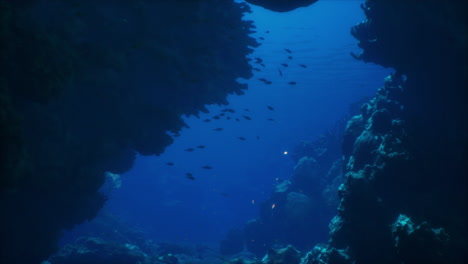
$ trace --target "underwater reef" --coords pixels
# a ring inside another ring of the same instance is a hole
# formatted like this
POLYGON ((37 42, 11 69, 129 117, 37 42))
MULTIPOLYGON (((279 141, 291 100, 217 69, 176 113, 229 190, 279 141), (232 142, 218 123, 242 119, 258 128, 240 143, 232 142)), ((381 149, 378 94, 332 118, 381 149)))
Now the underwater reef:
POLYGON ((98 191, 105 181, 105 172, 122 173, 131 168, 136 155, 159 155, 184 126, 181 115, 197 115, 208 104, 226 104, 226 95, 233 93, 242 94, 246 86, 237 82, 238 78, 251 78, 251 68, 246 57, 258 43, 248 35, 253 32, 252 22, 242 20, 243 12, 249 12, 248 5, 226 1, 209 0, 199 1, 139 1, 93 2, 49 0, 13 1, 1 0, 0 5, 0 172, 0 208, 2 215, 0 222, 0 263, 39 263, 57 250, 57 242, 63 231, 95 217, 107 198, 98 191))
POLYGON ((467 65, 467 23, 466 19, 467 3, 462 1, 405 1, 369 0, 361 6, 367 18, 352 28, 351 32, 358 40, 363 53, 354 56, 359 59, 393 68, 397 71, 387 78, 375 97, 362 106, 361 113, 348 122, 343 143, 345 181, 339 188, 340 203, 337 216, 330 222, 330 240, 328 245, 317 245, 310 253, 311 257, 306 264, 329 263, 464 263, 468 260, 467 219, 468 186, 467 177, 468 168, 467 91, 466 75, 467 65))
POLYGON ((220 243, 220 253, 229 256, 241 252, 245 249, 259 257, 265 255, 269 249, 290 245, 293 245, 300 250, 306 250, 312 248, 317 242, 325 242, 328 237, 328 224, 335 214, 339 199, 335 191, 342 182, 342 168, 340 143, 346 123, 339 121, 334 128, 327 131, 316 140, 301 142, 289 154, 296 164, 292 175, 290 179, 285 180, 278 177, 271 196, 260 204, 259 217, 248 221, 241 230, 233 228, 220 243))
MULTIPOLYGON (((468 259, 468 178, 468 123, 466 118, 468 113, 467 92, 467 19, 468 3, 460 1, 408 1, 368 0, 362 7, 367 19, 351 28, 351 33, 359 42, 362 54, 350 54, 357 59, 395 69, 395 73, 388 76, 374 97, 362 105, 360 112, 348 120, 342 139, 343 160, 339 161, 344 179, 338 189, 339 203, 337 215, 330 221, 328 244, 318 244, 302 258, 300 264, 403 263, 466 263, 468 259)), ((254 237, 263 247, 253 248, 246 239, 247 249, 258 254, 267 254, 271 247, 278 248, 288 243, 301 246, 300 242, 277 239, 277 232, 281 233, 285 230, 273 225, 264 227, 262 219, 267 219, 264 206, 260 219, 254 220, 246 225, 246 236, 254 237)), ((305 153, 298 149, 295 159, 299 160, 293 180, 304 167, 304 175, 314 176, 314 158, 300 159, 305 153)), ((315 194, 324 190, 324 186, 304 177, 299 186, 316 187, 315 194)), ((301 212, 307 213, 305 194, 294 192, 294 198, 302 207, 301 212)), ((269 204, 271 213, 272 200, 276 202, 274 209, 289 200, 289 194, 279 202, 276 189, 269 204)), ((301 216, 309 230, 314 230, 317 224, 305 216, 301 216)), ((290 214, 285 214, 279 218, 284 223, 290 214)), ((289 263, 300 263, 295 259, 289 263)))

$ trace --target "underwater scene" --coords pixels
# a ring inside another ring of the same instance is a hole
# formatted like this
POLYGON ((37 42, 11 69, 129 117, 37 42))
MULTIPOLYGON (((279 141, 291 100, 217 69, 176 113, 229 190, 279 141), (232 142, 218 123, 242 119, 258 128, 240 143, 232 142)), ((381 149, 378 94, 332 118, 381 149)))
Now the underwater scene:
POLYGON ((413 0, 122 0, 111 1, 45 0, 0 0, 0 264, 17 264, 405 264, 468 263, 468 110, 467 1, 413 0))

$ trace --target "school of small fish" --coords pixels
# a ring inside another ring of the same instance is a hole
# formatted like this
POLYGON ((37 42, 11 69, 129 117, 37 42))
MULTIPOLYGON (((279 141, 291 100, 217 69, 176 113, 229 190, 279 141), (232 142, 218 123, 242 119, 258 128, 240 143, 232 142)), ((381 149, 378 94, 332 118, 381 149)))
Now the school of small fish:
MULTIPOLYGON (((254 119, 251 116, 246 114, 242 114, 237 117, 232 117, 231 114, 235 114, 238 112, 231 108, 225 108, 220 111, 221 113, 208 118, 201 121, 207 123, 224 118, 227 120, 235 120, 236 122, 240 122, 242 117, 245 120, 250 121, 254 119)), ((281 63, 278 69, 278 73, 280 77, 286 76, 283 71, 289 68, 290 64, 286 63, 281 63)), ((253 63, 265 68, 266 67, 263 58, 255 57, 253 63)), ((205 145, 199 145, 197 146, 187 148, 183 150, 187 152, 192 152, 196 149, 205 149, 205 145)), ((288 56, 286 57, 289 61, 293 59, 292 50, 285 48, 284 49, 288 56)), ((269 85, 273 83, 272 81, 262 77, 257 79, 262 82, 266 85, 269 85)), ((196 180, 192 173, 188 172, 185 175, 186 178, 190 180, 196 180)), ((214 168, 210 165, 205 165, 200 167, 205 170, 211 170, 214 168)), ((297 81, 290 81, 285 83, 292 86, 297 85, 297 81)), ((273 111, 276 109, 272 106, 268 105, 266 107, 268 111, 273 111)), ((238 136, 237 139, 241 141, 245 141, 248 139, 243 136, 238 136)), ((307 64, 296 64, 302 68, 308 68, 307 64)), ((166 162, 166 165, 171 166, 175 166, 175 162, 166 162)), ((212 129, 214 130, 219 132, 225 129, 221 127, 212 129)), ((255 67, 251 69, 254 71, 261 72, 261 68, 255 68, 255 67)), ((265 120, 269 121, 275 121, 275 119, 270 117, 265 120)), ((244 113, 250 112, 249 108, 244 108, 244 113)), ((272 204, 270 208, 275 210, 276 204, 272 204)), ((229 195, 226 193, 221 193, 221 195, 226 197, 229 195)), ((172 136, 177 137, 181 135, 177 133, 172 136)), ((263 41, 266 38, 260 37, 258 39, 263 41)), ((256 140, 260 140, 260 136, 256 136, 256 140)), ((251 203, 255 205, 255 200, 252 200, 251 203)), ((269 31, 264 32, 269 34, 269 31)))

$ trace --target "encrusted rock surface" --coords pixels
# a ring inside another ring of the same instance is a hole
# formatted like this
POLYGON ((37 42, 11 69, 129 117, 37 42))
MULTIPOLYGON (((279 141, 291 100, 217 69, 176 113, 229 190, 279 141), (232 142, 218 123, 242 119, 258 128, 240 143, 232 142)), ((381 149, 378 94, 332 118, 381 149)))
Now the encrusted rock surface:
POLYGON ((251 78, 251 69, 246 57, 258 43, 247 35, 252 32, 252 23, 241 19, 249 6, 231 1, 119 1, 115 2, 89 1, 81 3, 51 0, 9 1, 0 0, 0 210, 2 214, 0 221, 0 263, 37 263, 54 252, 61 232, 94 217, 107 199, 98 192, 105 179, 105 172, 122 173, 131 168, 136 154, 159 155, 184 126, 182 115, 196 115, 207 104, 226 104, 226 96, 231 93, 242 94, 246 86, 237 82, 238 78, 251 78))
POLYGON ((308 263, 466 263, 468 256, 467 225, 467 172, 468 148, 466 71, 467 67, 466 38, 466 17, 467 3, 462 1, 408 1, 368 0, 362 7, 368 19, 352 28, 352 34, 360 41, 359 45, 364 51, 355 58, 395 68, 396 73, 386 78, 384 85, 370 102, 362 106, 361 114, 350 119, 344 136, 343 149, 345 157, 345 182, 339 187, 340 203, 338 214, 330 223, 330 241, 328 245, 320 245, 308 254, 308 263))

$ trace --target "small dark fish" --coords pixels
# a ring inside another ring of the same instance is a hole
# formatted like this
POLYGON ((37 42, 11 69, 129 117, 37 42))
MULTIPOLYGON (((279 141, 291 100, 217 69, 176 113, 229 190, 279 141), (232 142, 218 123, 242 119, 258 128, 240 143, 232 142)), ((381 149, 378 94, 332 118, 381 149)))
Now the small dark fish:
POLYGON ((261 138, 258 136, 256 136, 256 139, 259 140, 261 138))
POLYGON ((203 122, 211 122, 211 120, 210 119, 207 119, 203 120, 203 122))
POLYGON ((217 116, 224 116, 225 114, 226 113, 222 113, 217 116))
POLYGON ((235 121, 239 122, 241 120, 239 118, 235 118, 235 121))
POLYGON ((289 58, 290 60, 294 58, 292 56, 288 56, 288 60, 289 58))
POLYGON ((271 32, 268 30, 264 32, 267 33, 267 34, 271 32))
POLYGON ((181 135, 179 133, 175 133, 174 135, 173 133, 173 137, 179 137, 181 135))
POLYGON ((271 118, 266 119, 269 121, 275 121, 275 119, 271 118))
POLYGON ((299 64, 299 66, 303 68, 307 68, 307 65, 303 64, 299 64))
POLYGON ((278 69, 279 75, 282 76, 283 76, 283 74, 281 70, 282 69, 278 69))
POLYGON ((190 179, 191 180, 195 180, 195 177, 190 173, 186 173, 186 178, 190 179))
POLYGON ((172 162, 167 162, 166 164, 170 166, 173 166, 175 164, 172 162))
POLYGON ((292 81, 287 83, 291 85, 296 85, 296 82, 292 81))
POLYGON ((264 78, 259 78, 257 79, 263 82, 267 82, 268 80, 264 78))
POLYGON ((258 72, 262 71, 261 70, 257 68, 251 68, 254 70, 258 72))
POLYGON ((247 108, 244 108, 244 111, 250 112, 251 111, 247 108))
POLYGON ((226 120, 230 120, 232 118, 228 116, 227 115, 226 120))
POLYGON ((188 148, 183 151, 191 152, 194 151, 194 148, 188 148))
POLYGON ((274 108, 271 106, 267 106, 267 107, 269 110, 274 111, 274 108))
POLYGON ((205 145, 201 145, 197 146, 197 148, 204 149, 205 147, 205 145))
POLYGON ((228 112, 233 113, 236 111, 234 109, 226 108, 220 111, 223 112, 228 112))
POLYGON ((266 40, 262 37, 259 37, 260 40, 266 40))
POLYGON ((267 82, 263 82, 268 85, 272 84, 272 82, 270 81, 265 81, 267 82))
POLYGON ((284 48, 284 50, 288 53, 292 53, 292 51, 288 49, 284 48))
POLYGON ((280 64, 284 67, 288 67, 288 64, 284 63, 280 64))
POLYGON ((227 197, 229 195, 226 193, 221 193, 222 196, 227 197))
POLYGON ((216 131, 222 131, 224 129, 222 128, 216 128, 212 130, 216 131))
POLYGON ((242 116, 247 120, 252 120, 252 118, 248 116, 244 116, 246 115, 242 116))
POLYGON ((258 63, 262 63, 264 61, 260 58, 255 58, 257 64, 258 63))
POLYGON ((265 64, 261 63, 258 65, 262 65, 260 66, 265 67, 265 64))
POLYGON ((206 165, 201 168, 205 169, 209 170, 213 168, 212 167, 207 165, 206 165))
POLYGON ((211 118, 218 120, 221 118, 218 116, 214 116, 211 118))
POLYGON ((243 140, 243 141, 247 139, 243 137, 238 137, 238 139, 243 140))

